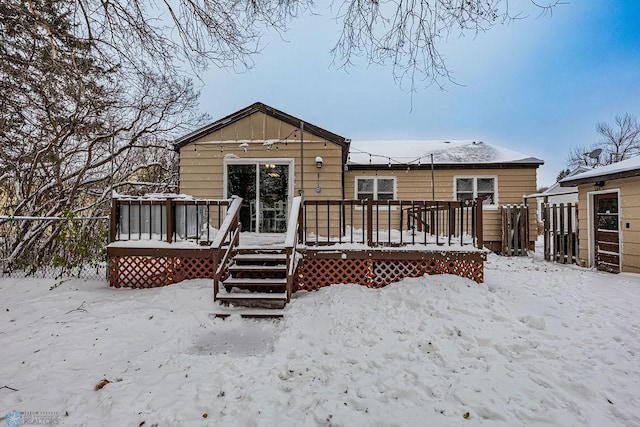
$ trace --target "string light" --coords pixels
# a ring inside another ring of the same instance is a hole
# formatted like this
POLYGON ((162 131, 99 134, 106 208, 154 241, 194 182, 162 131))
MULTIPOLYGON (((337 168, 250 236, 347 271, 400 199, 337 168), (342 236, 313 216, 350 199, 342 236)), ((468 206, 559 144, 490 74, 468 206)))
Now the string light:
MULTIPOLYGON (((373 164, 372 158, 375 157, 386 159, 388 167, 392 167, 391 162, 399 166, 409 166, 414 165, 420 168, 423 164, 422 159, 431 157, 428 155, 417 157, 408 161, 401 161, 388 156, 380 155, 352 147, 351 150, 352 152, 367 155, 369 156, 369 165, 373 164)), ((348 156, 348 162, 351 162, 351 152, 348 156)))

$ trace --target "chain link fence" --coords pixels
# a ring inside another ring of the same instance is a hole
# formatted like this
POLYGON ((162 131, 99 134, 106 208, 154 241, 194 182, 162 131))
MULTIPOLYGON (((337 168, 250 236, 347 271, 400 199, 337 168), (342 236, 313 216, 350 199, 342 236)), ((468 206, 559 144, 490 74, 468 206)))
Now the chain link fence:
POLYGON ((22 217, 0 216, 0 277, 13 277, 18 278, 27 277, 61 279, 76 278, 103 280, 107 278, 107 267, 106 246, 108 242, 109 217, 22 217))

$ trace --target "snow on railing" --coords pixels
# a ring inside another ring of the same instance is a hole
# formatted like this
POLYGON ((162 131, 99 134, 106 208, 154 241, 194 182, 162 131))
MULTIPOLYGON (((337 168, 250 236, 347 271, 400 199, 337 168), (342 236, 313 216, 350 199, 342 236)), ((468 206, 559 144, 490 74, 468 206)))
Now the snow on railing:
POLYGON ((457 245, 471 245, 479 248, 483 248, 482 221, 482 200, 457 201, 365 200, 305 200, 304 205, 303 243, 307 245, 329 245, 347 243, 365 245, 369 247, 390 246, 402 246, 416 244, 457 245))
POLYGON ((171 194, 151 194, 140 197, 135 197, 120 195, 115 195, 112 203, 110 241, 147 240, 165 241, 170 243, 176 241, 194 241, 200 244, 209 244, 215 237, 226 215, 230 200, 200 199, 185 195, 171 194))

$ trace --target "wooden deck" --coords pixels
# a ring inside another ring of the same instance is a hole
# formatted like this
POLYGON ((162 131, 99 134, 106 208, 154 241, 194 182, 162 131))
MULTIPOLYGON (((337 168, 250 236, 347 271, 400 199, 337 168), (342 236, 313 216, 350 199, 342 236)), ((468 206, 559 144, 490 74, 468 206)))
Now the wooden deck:
MULTIPOLYGON (((396 282, 406 277, 420 277, 426 274, 454 274, 480 283, 484 282, 483 268, 486 257, 486 251, 462 251, 445 248, 417 250, 418 249, 394 250, 380 248, 358 249, 336 249, 329 246, 316 248, 299 248, 296 252, 299 259, 295 274, 295 285, 293 290, 316 290, 322 287, 338 283, 352 283, 377 288, 396 282)), ((214 279, 215 269, 214 255, 210 249, 172 249, 108 247, 108 254, 110 265, 110 286, 117 287, 148 288, 168 285, 189 279, 204 278, 214 279)), ((269 266, 250 266, 260 275, 269 277, 269 266)), ((235 262, 229 264, 223 274, 224 278, 230 277, 230 272, 237 268, 235 262)))
MULTIPOLYGON (((207 238, 184 239, 189 229, 186 213, 181 226, 157 224, 158 230, 182 229, 185 233, 181 239, 174 232, 156 241, 150 225, 147 230, 140 226, 134 232, 136 239, 127 240, 132 231, 132 222, 125 223, 127 233, 122 233, 122 216, 112 221, 115 227, 111 235, 115 240, 107 248, 110 266, 110 285, 115 287, 147 288, 167 285, 188 279, 209 278, 214 282, 214 300, 227 304, 251 306, 259 310, 282 309, 291 298, 291 293, 301 290, 311 291, 337 283, 352 283, 374 288, 383 287, 408 277, 438 274, 453 274, 482 283, 486 257, 478 227, 482 224, 481 211, 476 204, 464 205, 460 202, 385 202, 385 210, 366 201, 313 202, 304 204, 300 198, 294 198, 285 235, 260 235, 253 233, 242 233, 238 217, 241 200, 237 198, 222 203, 209 203, 217 208, 224 207, 224 215, 218 215, 218 227, 207 231, 207 238), (354 221, 353 211, 362 217, 354 221), (139 239, 148 235, 150 239, 139 239)), ((174 212, 163 215, 166 220, 176 216, 174 212)), ((175 209, 177 203, 159 203, 175 209)), ((139 218, 138 224, 145 224, 144 218, 139 218)), ((202 224, 203 218, 194 218, 202 224)), ((114 213, 122 211, 116 206, 114 213)))

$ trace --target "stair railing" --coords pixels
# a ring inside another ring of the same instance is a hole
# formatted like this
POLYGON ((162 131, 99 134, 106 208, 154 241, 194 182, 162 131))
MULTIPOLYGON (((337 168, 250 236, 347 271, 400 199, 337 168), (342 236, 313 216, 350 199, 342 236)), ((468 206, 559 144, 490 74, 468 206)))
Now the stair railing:
POLYGON ((302 197, 298 196, 293 198, 293 200, 288 220, 286 236, 285 237, 285 247, 287 274, 286 272, 287 280, 286 288, 287 296, 287 304, 290 300, 294 281, 294 276, 297 264, 297 257, 296 259, 298 237, 300 232, 301 222, 300 220, 301 208, 303 202, 302 197))
POLYGON ((241 224, 239 220, 242 198, 236 196, 232 196, 232 201, 225 218, 211 246, 212 251, 214 255, 214 302, 219 290, 219 285, 220 279, 229 260, 233 249, 239 245, 239 237, 241 229, 241 224), (223 245, 228 240, 228 245, 222 257, 219 256, 223 245))

